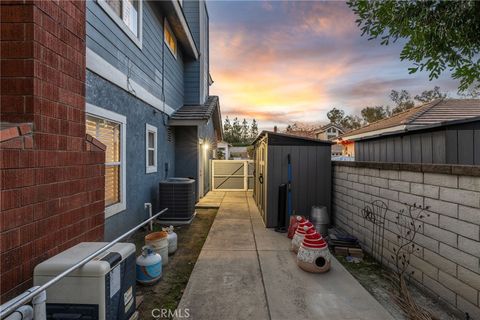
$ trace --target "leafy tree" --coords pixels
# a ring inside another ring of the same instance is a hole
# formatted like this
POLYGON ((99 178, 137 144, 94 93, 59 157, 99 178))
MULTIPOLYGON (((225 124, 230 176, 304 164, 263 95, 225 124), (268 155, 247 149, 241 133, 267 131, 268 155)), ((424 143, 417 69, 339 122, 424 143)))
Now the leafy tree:
POLYGON ((327 117, 330 121, 332 123, 336 124, 340 124, 341 121, 344 117, 345 113, 343 110, 335 108, 334 108, 327 113, 327 117))
POLYGON ((446 97, 445 93, 440 92, 440 87, 436 86, 431 90, 427 90, 423 91, 420 95, 416 95, 414 99, 420 102, 425 103, 438 99, 442 99, 446 97))
POLYGON ((369 107, 367 106, 361 110, 361 115, 363 119, 366 123, 370 123, 386 118, 390 116, 390 111, 388 105, 387 107, 381 106, 377 106, 369 107))
POLYGON ((250 129, 250 140, 253 141, 258 135, 258 127, 257 123, 255 119, 253 119, 252 122, 250 129))
POLYGON ((250 130, 249 125, 246 119, 244 118, 242 122, 241 135, 241 141, 244 142, 248 141, 250 138, 250 130))
POLYGON ((359 116, 355 115, 347 115, 341 120, 339 124, 344 128, 350 130, 352 130, 360 128, 362 125, 362 121, 359 116))
POLYGON ((237 117, 235 117, 232 124, 232 132, 231 141, 228 142, 234 143, 238 143, 242 142, 242 127, 237 117))
POLYGON ((380 38, 383 46, 400 39, 405 39, 405 44, 400 54, 400 59, 412 61, 414 66, 408 69, 410 73, 425 70, 429 72, 430 80, 438 78, 440 74, 446 70, 452 70, 452 78, 460 80, 459 90, 464 91, 472 86, 476 88, 480 87, 480 60, 478 56, 480 52, 480 1, 443 1, 439 0, 423 1, 403 1, 387 0, 383 1, 355 0, 350 0, 346 2, 358 17, 356 21, 363 34, 369 36, 369 40, 380 38))
POLYGON ((227 116, 224 122, 224 126, 223 131, 224 129, 224 140, 226 141, 230 141, 232 138, 232 126, 228 117, 229 116, 227 116))
POLYGON ((411 97, 408 91, 407 90, 395 91, 397 90, 392 90, 390 94, 391 99, 396 105, 392 111, 392 114, 396 114, 407 110, 413 107, 414 107, 414 102, 411 97))

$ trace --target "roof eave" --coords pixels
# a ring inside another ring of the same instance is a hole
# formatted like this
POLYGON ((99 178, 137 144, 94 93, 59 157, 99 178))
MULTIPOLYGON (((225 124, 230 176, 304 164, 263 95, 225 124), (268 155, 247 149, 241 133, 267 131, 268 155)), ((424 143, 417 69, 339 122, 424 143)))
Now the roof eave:
POLYGON ((178 41, 182 46, 185 52, 196 60, 199 58, 199 53, 192 34, 185 17, 181 6, 177 0, 170 0, 166 1, 161 1, 157 2, 161 7, 163 12, 168 20, 171 27, 176 36, 178 41))

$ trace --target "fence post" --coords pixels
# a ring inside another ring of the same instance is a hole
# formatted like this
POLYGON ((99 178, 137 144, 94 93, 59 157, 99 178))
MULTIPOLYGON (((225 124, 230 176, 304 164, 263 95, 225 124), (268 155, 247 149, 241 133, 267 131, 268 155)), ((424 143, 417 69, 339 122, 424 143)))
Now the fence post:
POLYGON ((247 191, 248 189, 248 160, 246 160, 243 162, 244 170, 244 191, 247 191))

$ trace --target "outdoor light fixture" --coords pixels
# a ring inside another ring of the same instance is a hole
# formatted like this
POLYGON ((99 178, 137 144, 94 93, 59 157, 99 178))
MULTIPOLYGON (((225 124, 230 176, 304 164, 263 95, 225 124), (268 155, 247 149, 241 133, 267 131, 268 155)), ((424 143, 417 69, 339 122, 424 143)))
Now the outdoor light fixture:
POLYGON ((208 150, 210 146, 209 145, 208 143, 204 143, 203 146, 205 150, 208 150))

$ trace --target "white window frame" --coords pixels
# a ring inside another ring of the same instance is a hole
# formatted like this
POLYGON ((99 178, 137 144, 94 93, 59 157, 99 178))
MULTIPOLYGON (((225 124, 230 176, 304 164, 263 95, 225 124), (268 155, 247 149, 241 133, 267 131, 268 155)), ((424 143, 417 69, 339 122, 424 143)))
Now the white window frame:
POLYGON ((175 59, 177 59, 178 47, 178 43, 177 39, 170 26, 167 19, 165 17, 164 22, 164 30, 167 29, 172 36, 174 40, 175 43, 176 51, 173 50, 173 48, 171 48, 169 43, 166 41, 165 34, 165 30, 164 31, 163 35, 163 39, 164 45, 166 45, 170 52, 171 52, 175 59))
POLYGON ((115 122, 120 124, 120 189, 120 202, 109 206, 105 208, 105 219, 110 217, 122 211, 126 210, 126 130, 127 118, 124 116, 119 114, 112 111, 107 110, 94 105, 87 103, 86 106, 86 110, 87 114, 104 119, 115 122))
POLYGON ((145 134, 145 138, 146 146, 145 144, 146 154, 146 173, 152 173, 157 172, 158 163, 157 165, 158 159, 157 155, 158 151, 158 140, 157 127, 154 126, 147 123, 146 125, 145 134), (149 133, 154 133, 154 149, 153 147, 154 155, 154 161, 155 165, 154 166, 150 166, 148 162, 149 158, 148 153, 151 149, 152 150, 149 146, 149 133))
MULTIPOLYGON (((142 50, 143 34, 143 0, 138 0, 139 5, 138 10, 138 21, 137 19, 138 24, 137 28, 138 32, 138 35, 135 35, 121 17, 118 16, 115 12, 108 4, 105 0, 96 0, 99 5, 107 14, 134 43, 142 50)), ((128 0, 121 0, 126 1, 128 0)))

